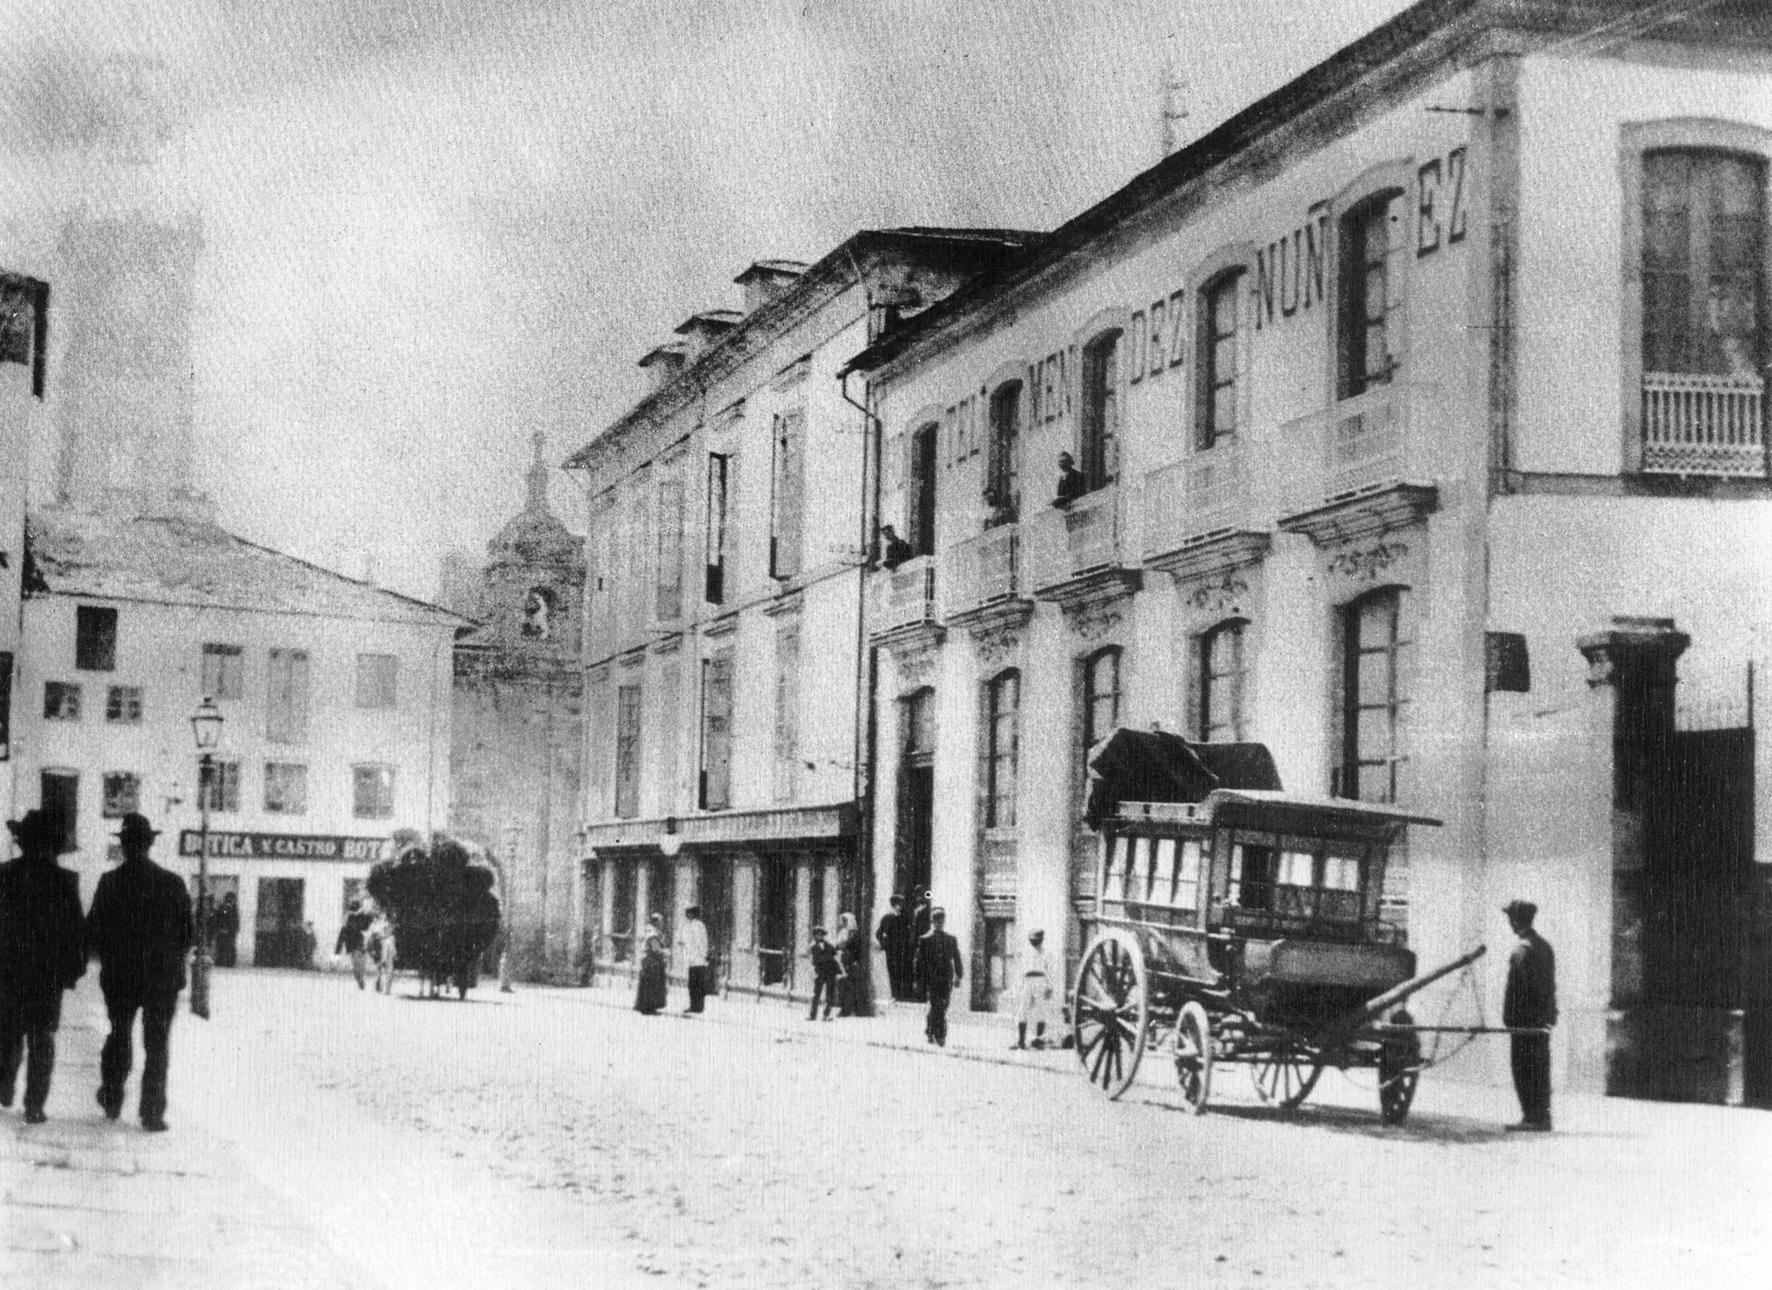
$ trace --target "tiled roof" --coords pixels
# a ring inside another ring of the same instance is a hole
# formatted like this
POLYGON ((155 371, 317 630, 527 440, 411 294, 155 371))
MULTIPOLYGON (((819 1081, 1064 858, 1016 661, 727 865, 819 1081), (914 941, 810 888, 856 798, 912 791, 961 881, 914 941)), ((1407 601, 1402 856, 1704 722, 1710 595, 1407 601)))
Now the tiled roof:
POLYGON ((472 621, 440 607, 348 577, 245 540, 209 522, 182 518, 130 518, 59 509, 31 513, 27 522, 27 553, 36 593, 395 622, 440 627, 464 627, 472 621))

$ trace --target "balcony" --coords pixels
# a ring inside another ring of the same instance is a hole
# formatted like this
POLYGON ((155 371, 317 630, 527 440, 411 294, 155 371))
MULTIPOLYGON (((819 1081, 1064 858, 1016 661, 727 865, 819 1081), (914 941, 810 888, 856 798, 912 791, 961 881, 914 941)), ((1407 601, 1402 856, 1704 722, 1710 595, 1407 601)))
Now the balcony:
POLYGON ((966 628, 999 616, 1032 610, 1022 566, 1020 528, 1014 524, 1001 525, 949 548, 944 556, 943 571, 946 617, 950 624, 966 628))
POLYGON ((1281 428, 1280 441, 1287 460, 1298 464, 1299 478, 1283 507, 1278 526, 1288 531, 1305 533, 1317 544, 1370 536, 1417 521, 1438 508, 1438 497, 1427 452, 1433 428, 1429 423, 1434 403, 1432 387, 1394 383, 1339 402, 1329 409, 1298 419, 1281 428))
POLYGON ((1146 474, 1143 491, 1143 553, 1145 566, 1189 577, 1249 563, 1264 556, 1270 544, 1266 508, 1255 494, 1250 449, 1238 444, 1226 444, 1146 474))
POLYGON ((930 557, 922 555, 894 569, 874 571, 869 577, 869 638, 876 644, 892 644, 933 634, 938 638, 942 630, 936 618, 935 593, 935 566, 930 557))
POLYGON ((1674 373, 1644 373, 1642 397, 1643 473, 1726 478, 1766 478, 1767 472, 1763 379, 1757 376, 1674 373))
POLYGON ((1027 533, 1030 581, 1036 597, 1067 604, 1137 589, 1142 573, 1128 553, 1121 513, 1121 489, 1111 485, 1076 500, 1066 509, 1053 508, 1035 515, 1022 526, 1027 533))

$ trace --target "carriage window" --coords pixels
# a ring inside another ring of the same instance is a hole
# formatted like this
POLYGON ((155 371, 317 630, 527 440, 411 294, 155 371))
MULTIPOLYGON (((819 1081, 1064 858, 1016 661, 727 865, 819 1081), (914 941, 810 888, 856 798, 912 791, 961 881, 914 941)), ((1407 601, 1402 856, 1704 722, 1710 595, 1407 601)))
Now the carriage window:
POLYGON ((1328 889, 1342 891, 1358 891, 1360 884, 1360 857, 1356 854, 1331 854, 1326 857, 1322 886, 1328 889))
POLYGON ((1173 904, 1175 869, 1175 857, 1176 841, 1170 837, 1155 840, 1154 847, 1152 900, 1157 903, 1173 904))
POLYGON ((1127 897, 1129 901, 1144 902, 1150 898, 1150 871, 1151 840, 1143 837, 1133 838, 1130 864, 1127 875, 1127 897))
POLYGON ((1197 910, 1202 861, 1201 843, 1196 839, 1188 839, 1181 842, 1180 853, 1173 903, 1178 908, 1191 911, 1197 910))
POLYGON ((1271 908, 1275 849, 1268 839, 1258 841, 1252 838, 1237 840, 1233 846, 1232 873, 1229 895, 1230 902, 1246 910, 1265 910, 1271 908))
POLYGON ((1104 901, 1123 901, 1125 897, 1125 878, 1130 839, 1124 836, 1114 836, 1108 853, 1104 876, 1102 897, 1104 901))

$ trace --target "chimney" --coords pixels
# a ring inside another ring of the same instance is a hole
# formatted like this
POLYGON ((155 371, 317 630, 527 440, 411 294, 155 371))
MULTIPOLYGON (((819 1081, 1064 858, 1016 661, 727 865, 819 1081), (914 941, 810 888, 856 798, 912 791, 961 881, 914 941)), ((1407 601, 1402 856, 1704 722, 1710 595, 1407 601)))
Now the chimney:
POLYGON ((806 271, 807 265, 802 262, 787 260, 765 260, 755 262, 733 280, 741 286, 743 312, 747 315, 776 299, 789 290, 806 271))
POLYGON ((687 357, 685 346, 677 342, 670 342, 655 348, 638 360, 638 366, 647 372, 649 378, 648 393, 655 393, 669 385, 686 365, 687 357))
POLYGON ((742 315, 735 311, 726 309, 714 309, 695 314, 674 329, 677 334, 685 337, 688 363, 693 363, 736 325, 742 319, 742 315))

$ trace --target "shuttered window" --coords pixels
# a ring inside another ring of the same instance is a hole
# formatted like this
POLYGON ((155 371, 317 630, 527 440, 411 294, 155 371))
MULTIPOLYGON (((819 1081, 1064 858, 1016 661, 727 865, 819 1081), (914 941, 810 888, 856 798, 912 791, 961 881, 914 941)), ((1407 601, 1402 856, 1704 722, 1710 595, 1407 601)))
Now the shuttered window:
POLYGON ((641 732, 641 686, 625 685, 618 688, 617 703, 615 786, 614 812, 617 817, 631 818, 639 814, 641 732))
POLYGON ((1340 319, 1338 397, 1346 400, 1391 382, 1400 363, 1401 262, 1404 244, 1401 194, 1386 191, 1358 204, 1341 221, 1340 319))
POLYGON ((774 448, 770 551, 771 577, 784 580, 797 576, 802 565, 804 460, 804 413, 793 412, 777 415, 774 422, 774 448))
POLYGON ((684 493, 682 479, 672 478, 659 482, 657 503, 657 541, 656 618, 661 622, 672 622, 682 615, 682 586, 684 493))
POLYGON ((723 652, 702 663, 702 729, 700 771, 700 806, 707 810, 724 809, 730 805, 730 778, 732 703, 732 659, 729 652, 723 652))
POLYGON ((800 668, 800 632, 797 624, 788 623, 779 628, 776 643, 774 770, 773 789, 776 802, 791 802, 795 796, 798 756, 798 707, 800 668))
POLYGON ((1199 331, 1197 353, 1195 447, 1203 451, 1234 435, 1238 427, 1239 340, 1243 271, 1239 268, 1220 274, 1203 288, 1199 296, 1199 331))
POLYGON ((1085 347, 1082 362, 1082 401, 1079 449, 1081 457, 1080 468, 1091 490, 1107 486, 1117 478, 1120 424, 1119 375, 1118 361, 1121 333, 1116 330, 1098 337, 1085 347))
POLYGON ((306 741, 309 703, 309 657, 306 651, 275 649, 269 652, 266 739, 279 743, 299 743, 306 741))
POLYGON ((1023 385, 1017 380, 1000 385, 990 396, 986 499, 988 510, 986 526, 1016 522, 1019 516, 1022 403, 1023 385))

